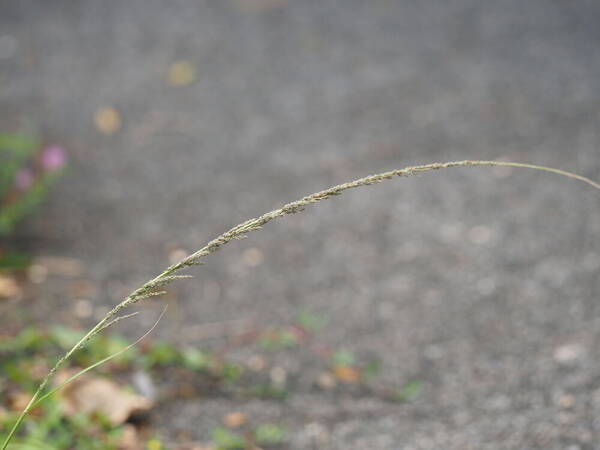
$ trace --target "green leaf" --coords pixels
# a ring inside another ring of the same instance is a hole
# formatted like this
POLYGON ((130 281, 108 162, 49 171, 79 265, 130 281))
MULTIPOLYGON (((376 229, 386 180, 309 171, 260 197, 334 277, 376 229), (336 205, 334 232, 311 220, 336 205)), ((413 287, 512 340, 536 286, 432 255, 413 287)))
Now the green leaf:
POLYGON ((371 379, 378 375, 381 370, 381 365, 379 361, 374 360, 374 361, 369 362, 364 368, 362 372, 365 377, 369 379, 371 379))
POLYGON ((256 397, 264 399, 276 399, 280 400, 285 398, 288 394, 287 390, 283 388, 274 385, 270 383, 259 383, 251 390, 256 397))
POLYGON ((210 363, 210 357, 206 353, 199 350, 195 348, 187 348, 182 351, 183 364, 189 369, 197 371, 201 371, 205 370, 209 367, 210 363))
POLYGON ((83 337, 84 333, 60 326, 52 327, 50 334, 50 338, 59 346, 64 350, 67 350, 71 348, 83 337))
POLYGON ((242 376, 243 372, 243 368, 237 364, 229 363, 223 363, 220 374, 223 379, 228 383, 232 383, 238 380, 242 376))
POLYGON ((160 366, 165 366, 169 365, 174 364, 180 361, 181 356, 178 350, 173 346, 165 342, 158 342, 153 345, 145 355, 148 363, 151 366, 159 365, 160 366))
POLYGON ((326 325, 329 319, 324 315, 318 315, 307 311, 303 311, 298 316, 298 324, 307 331, 316 331, 320 329, 326 325))
POLYGON ((233 433, 226 429, 221 427, 218 427, 212 430, 212 438, 214 442, 219 450, 242 450, 246 448, 246 443, 244 439, 239 434, 233 433))
POLYGON ((259 339, 259 345, 266 350, 272 351, 279 350, 283 348, 287 348, 292 347, 297 344, 297 340, 296 336, 292 333, 288 331, 283 331, 278 330, 268 333, 259 339))
POLYGON ((31 134, 16 134, 0 133, 0 152, 4 153, 4 152, 12 154, 24 154, 28 157, 34 149, 39 145, 35 136, 31 134))
POLYGON ((342 349, 335 352, 333 356, 333 361, 334 365, 339 366, 353 366, 355 362, 355 357, 353 353, 344 349, 342 349))
POLYGON ((273 424, 263 424, 256 427, 254 434, 256 442, 260 445, 278 445, 284 442, 286 433, 284 429, 277 425, 273 424))
POLYGON ((31 259, 29 255, 21 252, 11 251, 0 251, 0 270, 13 270, 22 269, 26 267, 30 264, 31 259))
POLYGON ((396 401, 406 402, 415 399, 419 395, 422 390, 422 382, 414 380, 416 381, 411 381, 407 383, 398 391, 394 397, 396 401))
MULTIPOLYGON (((29 214, 43 201, 47 194, 49 187, 61 174, 62 170, 44 173, 37 181, 15 201, 2 206, 0 213, 0 234, 9 234, 14 228, 17 222, 29 214)), ((4 177, 0 174, 0 179, 4 177)))
POLYGON ((37 328, 32 326, 26 328, 13 338, 0 338, 0 353, 18 353, 28 351, 35 351, 41 349, 46 343, 46 336, 37 328))
MULTIPOLYGON (((14 443, 8 446, 8 450, 55 450, 58 448, 54 446, 42 441, 30 438, 25 439, 15 439, 14 443)), ((0 442, 6 438, 0 434, 0 442)))

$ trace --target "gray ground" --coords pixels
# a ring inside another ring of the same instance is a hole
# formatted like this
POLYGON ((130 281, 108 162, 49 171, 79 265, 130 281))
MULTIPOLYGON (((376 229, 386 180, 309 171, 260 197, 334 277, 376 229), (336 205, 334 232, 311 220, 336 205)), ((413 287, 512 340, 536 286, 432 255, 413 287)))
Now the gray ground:
MULTIPOLYGON (((334 0, 92 1, 1 1, 0 33, 18 39, 16 54, 0 61, 0 118, 5 129, 23 116, 38 122, 48 138, 64 143, 72 157, 71 170, 46 207, 20 235, 40 252, 82 258, 101 289, 94 301, 99 312, 164 267, 173 248, 194 249, 232 225, 321 188, 373 172, 420 163, 472 158, 504 158, 556 166, 600 179, 600 7, 596 1, 452 1, 334 0), (178 89, 165 84, 166 67, 177 59, 189 59, 198 66, 198 82, 178 89), (114 136, 101 135, 92 125, 95 109, 109 105, 121 111, 124 127, 114 136)), ((193 324, 253 317, 264 323, 285 323, 304 309, 330 315, 331 321, 319 338, 328 345, 383 359, 382 378, 391 384, 420 379, 425 389, 414 403, 397 405, 367 396, 326 394, 302 382, 285 402, 215 398, 169 404, 153 419, 163 438, 174 439, 181 430, 202 441, 226 411, 241 410, 260 420, 284 423, 292 432, 291 448, 369 449, 600 449, 600 214, 598 193, 584 184, 536 172, 483 169, 455 169, 355 191, 286 219, 214 255, 194 280, 179 286, 177 300, 159 331, 173 342, 193 341, 193 324), (246 264, 256 252, 258 248, 265 260, 254 268, 246 264)), ((67 320, 72 308, 58 295, 46 299, 37 311, 55 310, 55 320, 67 320)), ((301 380, 313 371, 288 355, 277 362, 301 380)))

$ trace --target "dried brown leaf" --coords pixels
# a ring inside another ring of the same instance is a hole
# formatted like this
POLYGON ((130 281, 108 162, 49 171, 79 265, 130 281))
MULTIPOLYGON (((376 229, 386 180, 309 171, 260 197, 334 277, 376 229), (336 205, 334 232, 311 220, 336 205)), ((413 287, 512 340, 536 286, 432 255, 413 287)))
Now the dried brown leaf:
POLYGON ((360 381, 361 375, 359 371, 349 366, 343 365, 339 365, 334 368, 333 372, 336 378, 343 382, 343 383, 352 384, 356 383, 360 381))
POLYGON ((11 276, 0 275, 0 298, 20 298, 22 295, 22 291, 15 279, 11 276))
MULTIPOLYGON (((102 413, 113 425, 123 424, 132 414, 147 411, 153 406, 153 402, 145 397, 126 391, 113 381, 103 378, 86 374, 78 378, 66 386, 62 391, 61 400, 65 414, 69 416, 79 413, 102 413)), ((55 381, 59 385, 73 375, 74 371, 65 370, 58 372, 55 381)))

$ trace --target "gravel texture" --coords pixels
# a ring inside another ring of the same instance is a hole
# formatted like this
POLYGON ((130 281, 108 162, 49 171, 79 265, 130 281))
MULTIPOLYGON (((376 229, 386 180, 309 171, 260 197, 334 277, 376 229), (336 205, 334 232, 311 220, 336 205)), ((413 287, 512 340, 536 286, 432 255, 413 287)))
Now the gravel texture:
MULTIPOLYGON (((425 1, 361 0, 63 1, 2 1, 0 33, 0 122, 6 129, 25 117, 39 124, 48 140, 62 143, 71 154, 71 169, 41 213, 32 219, 18 237, 42 254, 58 254, 83 260, 99 290, 92 300, 98 313, 164 267, 174 249, 194 250, 232 225, 324 187, 372 173, 415 164, 460 159, 506 159, 555 166, 600 180, 600 5, 593 1, 425 1), (197 66, 197 80, 188 86, 172 87, 165 80, 170 63, 184 59, 197 66), (111 136, 94 128, 94 113, 101 107, 116 108, 123 126, 111 136)), ((174 439, 183 430, 202 442, 227 411, 240 410, 261 421, 283 422, 290 431, 290 449, 600 449, 600 196, 589 186, 549 174, 481 168, 452 169, 357 190, 266 226, 264 230, 213 255, 193 280, 180 283, 159 333, 173 342, 192 343, 194 325, 254 316, 262 323, 286 323, 305 309, 330 316, 329 325, 318 334, 321 343, 382 360, 381 381, 397 385, 419 379, 424 389, 412 404, 394 404, 373 396, 321 392, 306 380, 316 364, 292 353, 272 357, 299 381, 284 402, 213 397, 166 403, 153 420, 164 439, 174 439)), ((73 313, 68 299, 48 294, 37 310, 63 321, 73 313)), ((134 336, 152 319, 151 315, 135 323, 134 336)))

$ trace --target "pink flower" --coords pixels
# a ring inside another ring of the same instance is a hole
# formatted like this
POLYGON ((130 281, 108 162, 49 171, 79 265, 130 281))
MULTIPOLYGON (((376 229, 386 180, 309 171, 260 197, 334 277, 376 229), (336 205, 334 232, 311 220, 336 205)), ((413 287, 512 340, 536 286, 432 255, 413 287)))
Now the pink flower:
POLYGON ((57 170, 61 168, 65 165, 67 161, 67 157, 66 153, 63 148, 57 145, 53 145, 44 149, 41 156, 41 162, 44 169, 50 171, 57 170))
POLYGON ((28 189, 32 185, 34 181, 34 174, 30 168, 23 168, 15 175, 14 184, 15 188, 20 191, 24 191, 28 189))

